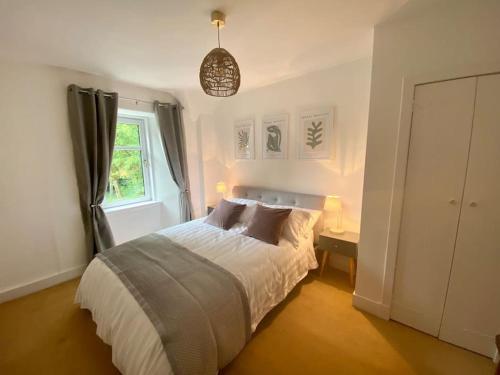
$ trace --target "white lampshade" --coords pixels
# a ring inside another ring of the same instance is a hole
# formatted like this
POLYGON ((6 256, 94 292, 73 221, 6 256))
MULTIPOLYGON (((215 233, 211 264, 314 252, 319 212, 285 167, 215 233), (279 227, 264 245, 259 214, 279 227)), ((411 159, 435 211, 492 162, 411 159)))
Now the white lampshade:
POLYGON ((218 193, 222 193, 222 194, 226 193, 227 189, 225 182, 221 181, 216 183, 216 192, 218 193))
POLYGON ((342 226, 342 204, 340 196, 335 195, 331 195, 326 197, 324 209, 326 212, 330 212, 333 220, 333 222, 329 229, 332 233, 344 233, 342 226))
POLYGON ((336 212, 342 209, 342 205, 341 201, 340 196, 334 195, 330 195, 326 197, 325 203, 324 210, 330 212, 336 212))

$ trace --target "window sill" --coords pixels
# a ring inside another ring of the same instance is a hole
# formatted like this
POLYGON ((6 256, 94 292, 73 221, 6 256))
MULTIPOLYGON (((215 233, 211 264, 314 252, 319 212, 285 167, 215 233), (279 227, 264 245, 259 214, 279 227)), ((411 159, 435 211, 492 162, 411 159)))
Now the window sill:
POLYGON ((104 208, 104 212, 107 214, 111 214, 117 212, 129 211, 134 210, 139 210, 145 208, 158 206, 162 205, 160 201, 144 201, 146 202, 142 202, 112 207, 108 208, 104 208))

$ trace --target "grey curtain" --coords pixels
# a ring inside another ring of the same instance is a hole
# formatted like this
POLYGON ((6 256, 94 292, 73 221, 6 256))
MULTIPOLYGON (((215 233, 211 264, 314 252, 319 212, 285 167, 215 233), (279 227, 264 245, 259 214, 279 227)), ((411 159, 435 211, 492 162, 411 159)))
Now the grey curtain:
POLYGON ((69 85, 68 90, 69 121, 73 146, 74 158, 79 194, 80 205, 89 255, 93 255, 107 248, 114 246, 114 241, 110 227, 101 205, 104 199, 110 168, 115 138, 118 104, 118 93, 105 93, 101 90, 83 89, 75 85, 69 85))
POLYGON ((185 138, 181 112, 182 108, 179 103, 161 103, 155 100, 154 108, 160 131, 164 150, 171 175, 179 189, 180 217, 182 223, 192 219, 192 206, 189 185, 189 181, 187 163, 185 138))

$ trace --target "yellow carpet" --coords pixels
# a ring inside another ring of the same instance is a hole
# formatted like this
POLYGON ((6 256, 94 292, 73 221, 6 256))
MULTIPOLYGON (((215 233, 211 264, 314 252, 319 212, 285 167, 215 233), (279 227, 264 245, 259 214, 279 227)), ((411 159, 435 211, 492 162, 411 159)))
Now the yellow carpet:
MULTIPOLYGON (((356 310, 351 306, 352 292, 348 285, 347 275, 329 269, 322 278, 312 273, 293 291, 286 301, 273 310, 260 325, 249 344, 231 364, 220 373, 225 375, 264 374, 428 374, 493 374, 494 366, 490 359, 456 347, 397 323, 384 321, 356 310)), ((111 361, 111 349, 95 335, 96 328, 88 311, 80 309, 72 303, 78 280, 74 280, 29 296, 0 305, 0 374, 118 374, 111 361)))

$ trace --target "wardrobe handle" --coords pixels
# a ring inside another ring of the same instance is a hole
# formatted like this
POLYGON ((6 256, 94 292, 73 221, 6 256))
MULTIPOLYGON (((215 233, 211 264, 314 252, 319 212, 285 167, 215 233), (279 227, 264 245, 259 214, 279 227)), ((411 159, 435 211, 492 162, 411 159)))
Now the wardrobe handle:
POLYGON ((450 199, 449 202, 449 204, 454 205, 458 202, 454 199, 450 199))
POLYGON ((478 203, 477 205, 477 202, 473 201, 469 203, 469 206, 472 207, 477 207, 478 203))

